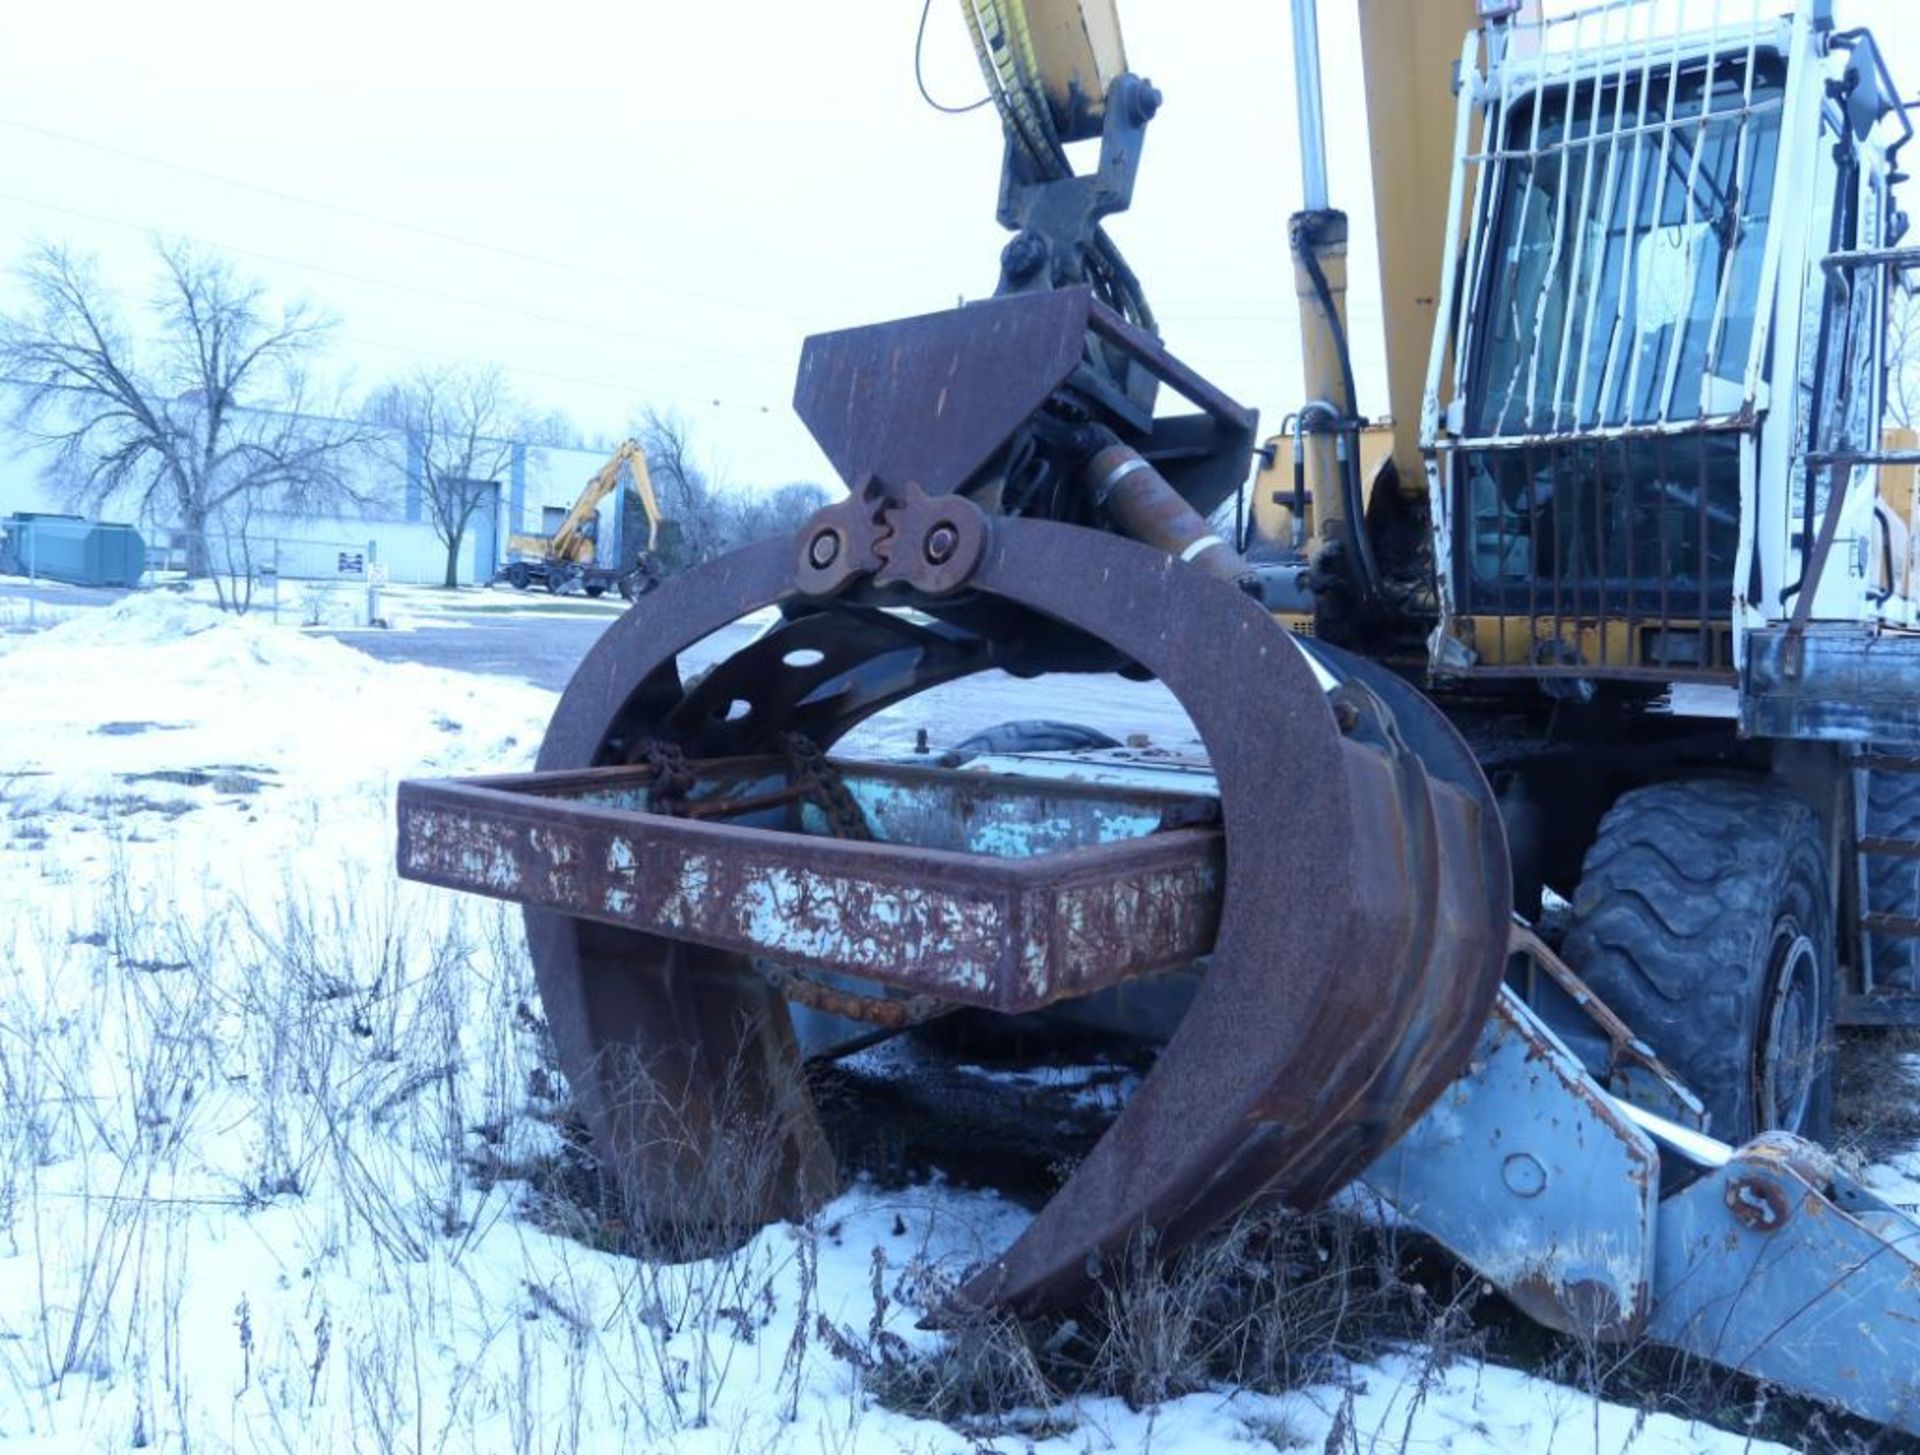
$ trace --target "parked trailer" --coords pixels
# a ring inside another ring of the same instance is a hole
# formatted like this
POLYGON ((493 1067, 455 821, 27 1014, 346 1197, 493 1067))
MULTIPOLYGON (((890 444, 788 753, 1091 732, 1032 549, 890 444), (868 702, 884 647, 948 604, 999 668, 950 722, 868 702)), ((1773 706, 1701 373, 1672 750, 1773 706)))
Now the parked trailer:
POLYGON ((73 515, 19 512, 0 520, 0 573, 35 576, 77 585, 105 587, 129 587, 137 585, 146 568, 146 544, 136 528, 129 523, 96 521, 73 515))

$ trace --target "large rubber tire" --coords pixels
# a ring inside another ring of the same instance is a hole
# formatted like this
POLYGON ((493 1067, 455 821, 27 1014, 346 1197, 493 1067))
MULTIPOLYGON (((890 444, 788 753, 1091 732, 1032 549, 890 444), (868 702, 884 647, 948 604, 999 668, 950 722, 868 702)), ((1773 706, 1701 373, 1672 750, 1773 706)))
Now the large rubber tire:
POLYGON ((1719 779, 1658 784, 1624 794, 1606 816, 1585 861, 1564 949, 1565 959, 1706 1104, 1712 1135, 1737 1145, 1775 1126, 1818 1140, 1826 1137, 1831 1111, 1836 936, 1819 818, 1799 800, 1768 786, 1719 779))
MULTIPOLYGON (((1910 841, 1920 840, 1920 773, 1874 771, 1869 778, 1867 836, 1910 841)), ((1920 919, 1920 859, 1875 855, 1867 857, 1867 907, 1870 912, 1920 919)), ((1870 949, 1875 985, 1903 990, 1920 989, 1920 937, 1875 932, 1871 934, 1870 949)))
POLYGON ((589 598, 597 599, 604 595, 607 585, 602 581, 594 581, 586 584, 584 590, 589 598))
POLYGON ((507 578, 512 588, 525 591, 531 582, 531 574, 529 569, 524 563, 516 562, 509 565, 507 569, 507 578))

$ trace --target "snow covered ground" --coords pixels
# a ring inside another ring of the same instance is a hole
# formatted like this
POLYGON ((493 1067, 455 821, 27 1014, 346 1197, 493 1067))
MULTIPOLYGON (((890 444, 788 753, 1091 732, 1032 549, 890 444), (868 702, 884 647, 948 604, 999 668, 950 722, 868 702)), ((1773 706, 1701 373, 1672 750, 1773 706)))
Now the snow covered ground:
POLYGON ((0 635, 0 1357, 0 1446, 22 1449, 893 1451, 1318 1450, 1679 1452, 1766 1448, 1712 1428, 1628 1409, 1488 1363, 1405 1350, 1284 1398, 1210 1389, 1138 1411, 1115 1399, 1072 1400, 1019 1433, 956 1430, 882 1407, 862 1366, 874 1349, 927 1349, 937 1337, 914 1327, 940 1289, 1015 1233, 1027 1214, 999 1197, 932 1184, 888 1192, 858 1182, 807 1225, 770 1228, 733 1257, 676 1266, 642 1263, 573 1238, 527 1177, 556 1156, 559 1091, 545 1063, 537 1002, 514 913, 394 880, 392 789, 402 777, 528 766, 554 699, 514 681, 376 661, 337 642, 153 592, 82 612, 50 630, 0 635))

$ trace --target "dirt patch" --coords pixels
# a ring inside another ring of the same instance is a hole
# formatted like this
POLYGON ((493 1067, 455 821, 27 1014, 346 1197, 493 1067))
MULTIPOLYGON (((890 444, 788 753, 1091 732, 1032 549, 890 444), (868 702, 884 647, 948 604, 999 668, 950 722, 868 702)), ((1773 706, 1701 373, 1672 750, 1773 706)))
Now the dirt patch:
POLYGON ((100 724, 93 729, 94 735, 115 736, 131 736, 153 731, 180 731, 187 725, 140 720, 136 721, 112 721, 100 724))
POLYGON ((822 1122, 841 1167, 862 1172, 882 1188, 909 1187, 937 1175, 957 1187, 990 1189, 1025 1207, 1036 1210, 1051 1198, 1110 1125, 1131 1086, 1150 1064, 1152 1054, 1118 1041, 1062 1045, 1037 1061, 1018 1045, 978 1041, 956 1024, 813 1068, 810 1080, 822 1122))
POLYGON ((159 799, 141 794, 104 794, 88 798, 85 806, 98 818, 122 818, 145 813, 152 813, 168 819, 178 818, 197 809, 198 804, 179 799, 159 799))
POLYGON ((131 783, 154 782, 189 787, 210 787, 219 794, 252 794, 270 785, 267 780, 255 775, 272 771, 265 769, 244 770, 240 767, 214 765, 199 769, 169 769, 122 775, 124 781, 131 783))

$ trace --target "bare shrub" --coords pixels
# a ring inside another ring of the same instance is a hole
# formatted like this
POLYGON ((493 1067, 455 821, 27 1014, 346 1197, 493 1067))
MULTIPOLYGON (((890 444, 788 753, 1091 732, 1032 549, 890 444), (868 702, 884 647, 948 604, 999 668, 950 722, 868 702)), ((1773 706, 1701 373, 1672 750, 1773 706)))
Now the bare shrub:
POLYGON ((857 1368, 881 1404, 918 1417, 936 1418, 982 1436, 1012 1432, 1030 1438, 1072 1427, 1074 1402, 1091 1396, 1118 1396, 1138 1410, 1202 1389, 1224 1386, 1277 1394, 1338 1379, 1346 1366, 1399 1344, 1424 1343, 1433 1371, 1443 1368, 1472 1342, 1465 1307, 1473 1292, 1442 1299, 1400 1273, 1405 1254, 1390 1227, 1346 1209, 1304 1214, 1269 1208, 1250 1212, 1208 1239, 1164 1257, 1151 1236, 1140 1236, 1106 1272, 1091 1299, 1070 1317, 1031 1320, 941 1307, 947 1327, 931 1351, 909 1352, 872 1332, 862 1340, 844 1329, 834 1352, 857 1368))
POLYGON ((1835 1059, 1836 1075, 1833 1122, 1833 1149, 1848 1162, 1861 1163, 1911 1149, 1920 1139, 1920 1028, 1878 1028, 1849 1034, 1835 1059))
POLYGON ((1007 1314, 972 1311, 958 1315, 932 1351, 904 1356, 886 1346, 861 1345, 843 1337, 834 1353, 860 1370, 868 1390, 884 1407, 919 1418, 933 1419, 979 1434, 1005 1432, 1037 1437, 1072 1428, 1074 1421, 1065 1411, 1066 1394, 1049 1376, 1047 1365, 1056 1362, 1038 1331, 1007 1314))

